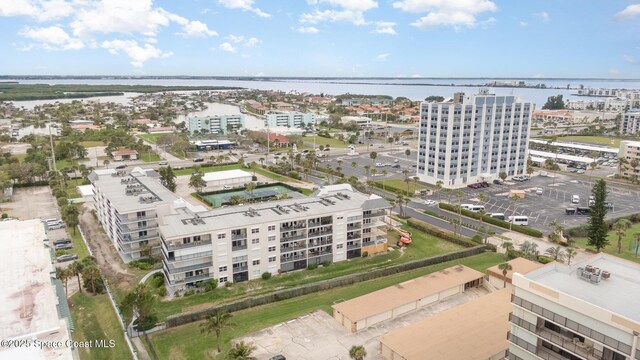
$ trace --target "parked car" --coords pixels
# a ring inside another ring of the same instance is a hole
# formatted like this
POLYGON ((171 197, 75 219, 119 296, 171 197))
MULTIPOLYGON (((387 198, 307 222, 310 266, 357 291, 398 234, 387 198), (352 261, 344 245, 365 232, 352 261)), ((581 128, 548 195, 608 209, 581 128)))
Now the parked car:
POLYGON ((576 173, 580 174, 584 174, 585 172, 585 170, 581 169, 576 171, 578 172, 576 173))
POLYGON ((194 157, 193 162, 202 162, 205 160, 202 158, 195 158, 194 157))
POLYGON ((378 167, 383 167, 386 165, 382 163, 376 163, 375 166, 378 167))
POLYGON ((424 204, 430 206, 436 205, 436 201, 428 199, 424 201, 424 204))
POLYGON ((608 209, 612 209, 614 208, 614 204, 610 202, 608 202, 607 201, 606 206, 608 209))
POLYGON ((74 254, 63 254, 65 255, 58 256, 56 260, 58 261, 56 262, 65 262, 74 260, 78 259, 78 255, 74 254))
POLYGON ((571 215, 575 214, 576 210, 575 208, 565 208, 565 214, 567 215, 571 215))
POLYGON ((380 148, 384 148, 384 145, 381 144, 377 147, 380 148))
POLYGON ((502 180, 498 179, 493 180, 493 183, 499 185, 503 184, 502 183, 502 180))
POLYGON ((115 169, 125 169, 127 166, 127 164, 123 164, 116 166, 115 169))
POLYGON ((536 194, 538 195, 542 195, 543 193, 543 189, 541 188, 537 188, 536 190, 536 194))
POLYGON ((395 164, 391 167, 395 168, 399 168, 402 166, 399 164, 395 164))
POLYGON ((577 207, 576 212, 579 215, 589 215, 590 213, 590 208, 586 207, 577 207))
POLYGON ((53 242, 54 245, 67 244, 72 242, 71 239, 65 238, 61 238, 63 239, 58 239, 53 242))
POLYGON ((268 360, 286 360, 286 357, 282 355, 277 355, 272 357, 268 360))
POLYGON ((168 165, 168 162, 166 161, 160 161, 158 164, 158 165, 163 166, 168 165))
POLYGON ((50 230, 63 229, 65 227, 64 223, 56 223, 58 224, 47 225, 47 229, 50 230))
POLYGON ((69 243, 64 243, 62 244, 54 245, 54 249, 57 250, 68 250, 73 248, 73 244, 69 243))

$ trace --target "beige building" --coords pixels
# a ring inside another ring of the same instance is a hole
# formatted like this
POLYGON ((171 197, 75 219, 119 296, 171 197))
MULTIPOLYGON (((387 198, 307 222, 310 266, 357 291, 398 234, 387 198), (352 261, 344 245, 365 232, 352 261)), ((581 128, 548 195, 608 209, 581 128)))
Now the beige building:
POLYGON ((632 178, 634 175, 636 176, 640 175, 640 166, 635 169, 632 168, 631 163, 633 160, 640 162, 640 141, 621 141, 619 150, 618 157, 626 159, 627 164, 619 164, 619 174, 624 177, 632 178))
POLYGON ((133 160, 137 160, 138 158, 138 153, 136 150, 126 149, 123 149, 112 152, 112 156, 115 162, 116 161, 133 160))
POLYGON ((483 274, 477 271, 461 265, 457 265, 432 274, 411 280, 364 295, 332 306, 333 310, 333 317, 350 332, 357 332, 372 326, 425 306, 431 305, 451 296, 464 292, 468 289, 481 285, 483 280, 483 274))
POLYGON ((385 360, 469 360, 504 359, 509 346, 505 336, 509 327, 508 319, 512 306, 509 300, 512 291, 503 289, 429 317, 421 321, 388 333, 380 338, 380 351, 385 360))
POLYGON ((506 276, 503 274, 503 270, 499 269, 498 265, 491 267, 486 270, 486 274, 488 275, 489 283, 498 288, 503 288, 505 284, 505 278, 506 280, 506 287, 510 289, 512 288, 512 279, 514 273, 527 274, 532 271, 544 266, 543 264, 519 257, 506 262, 512 266, 512 270, 508 270, 506 276))
POLYGON ((568 266, 554 262, 524 275, 517 273, 513 275, 514 292, 512 297, 513 311, 510 315, 509 350, 509 359, 518 360, 549 359, 622 360, 640 359, 638 348, 640 329, 640 313, 638 305, 640 298, 640 265, 620 258, 601 253, 583 261, 568 266))

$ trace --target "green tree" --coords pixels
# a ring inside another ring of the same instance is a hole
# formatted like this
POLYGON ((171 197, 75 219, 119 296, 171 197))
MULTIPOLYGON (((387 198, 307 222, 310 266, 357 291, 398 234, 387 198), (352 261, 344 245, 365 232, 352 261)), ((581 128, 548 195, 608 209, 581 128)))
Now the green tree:
POLYGON ((565 253, 560 246, 555 246, 557 247, 552 247, 548 248, 545 252, 545 254, 551 257, 556 261, 558 261, 563 262, 565 257, 565 253))
POLYGON ((512 270, 512 266, 508 263, 506 262, 498 265, 499 270, 502 270, 503 278, 503 288, 506 288, 506 276, 508 272, 512 270))
POLYGON ((135 286, 134 290, 126 294, 120 306, 123 312, 132 313, 137 319, 137 330, 144 332, 147 328, 148 323, 152 321, 156 318, 155 310, 157 302, 157 297, 149 286, 145 283, 142 283, 135 286))
POLYGON ((370 153, 370 157, 372 161, 372 164, 376 159, 378 154, 376 153, 378 152, 373 151, 370 153))
POLYGON ((592 190, 592 194, 594 197, 594 203, 591 207, 587 228, 588 241, 588 245, 595 247, 597 252, 599 252, 610 243, 607 238, 607 225, 604 219, 607 212, 606 201, 607 194, 606 183, 604 179, 600 179, 595 184, 592 190))
POLYGON ((571 265, 571 260, 577 255, 577 251, 575 249, 571 248, 567 248, 565 251, 565 256, 567 260, 568 265, 571 265))
POLYGON ((509 175, 505 172, 500 172, 499 176, 502 181, 505 181, 508 176, 509 175))
POLYGON ((84 287, 92 293, 96 294, 98 293, 102 293, 104 289, 104 284, 101 276, 100 271, 94 262, 90 261, 91 262, 83 263, 82 277, 84 281, 84 287))
POLYGON ((246 343, 243 341, 239 341, 241 342, 235 344, 229 351, 227 358, 230 360, 255 360, 258 359, 251 354, 258 348, 250 343, 246 343))
POLYGON ((563 99, 563 95, 560 94, 556 96, 549 96, 547 102, 543 105, 542 109, 554 110, 558 110, 566 108, 563 99))
POLYGON ((69 271, 63 268, 57 267, 56 267, 55 271, 55 275, 57 279, 58 279, 63 283, 65 290, 65 295, 68 295, 68 286, 67 286, 70 275, 69 271))
POLYGON ((220 353, 221 352, 220 339, 221 332, 225 329, 235 326, 235 324, 231 322, 232 315, 223 310, 218 310, 213 313, 208 315, 204 323, 200 324, 201 329, 201 333, 205 333, 207 334, 214 333, 216 337, 216 344, 217 352, 220 353))
POLYGON ((238 195, 234 195, 229 198, 229 203, 232 205, 237 205, 246 202, 246 198, 242 196, 238 195))
POLYGON ((505 248, 505 253, 507 253, 512 250, 514 249, 513 243, 509 241, 506 241, 501 244, 501 246, 504 250, 505 248))
POLYGON ((189 181, 188 186, 194 189, 198 192, 201 192, 203 188, 207 185, 205 180, 203 178, 203 174, 199 172, 192 174, 189 181))
POLYGON ((74 204, 68 204, 62 208, 62 220, 66 223, 69 228, 73 228, 73 233, 76 234, 76 228, 79 223, 79 212, 78 207, 74 204))
POLYGON ((627 219, 622 218, 618 220, 614 223, 613 228, 616 234, 617 238, 617 244, 618 254, 620 254, 622 249, 622 239, 626 235, 626 231, 631 227, 631 222, 627 219))
POLYGON ((407 157, 408 159, 411 154, 411 150, 410 149, 406 149, 405 152, 406 157, 407 157))
POLYGON ((82 294, 82 289, 80 275, 82 271, 83 267, 82 263, 76 260, 77 261, 72 262, 67 269, 70 275, 75 277, 76 275, 80 294, 81 292, 82 294))
POLYGON ((257 186, 257 184, 253 182, 248 182, 250 183, 245 184, 245 192, 249 193, 251 197, 253 196, 253 192, 257 186))
POLYGON ((349 353, 349 357, 354 360, 362 360, 365 358, 367 354, 365 349, 364 346, 359 345, 357 346, 355 345, 350 348, 349 353))
POLYGON ((172 166, 168 166, 166 167, 161 167, 159 168, 160 180, 161 184, 172 192, 175 192, 177 185, 175 179, 176 181, 176 176, 171 167, 172 166))

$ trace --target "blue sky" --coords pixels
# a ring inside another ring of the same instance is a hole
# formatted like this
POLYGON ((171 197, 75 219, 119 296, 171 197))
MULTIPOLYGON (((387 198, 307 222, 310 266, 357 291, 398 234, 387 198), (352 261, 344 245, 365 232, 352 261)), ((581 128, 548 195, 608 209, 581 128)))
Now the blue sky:
POLYGON ((312 76, 328 76, 583 77, 640 78, 640 1, 613 0, 257 0, 0 0, 0 74, 109 75, 312 76))

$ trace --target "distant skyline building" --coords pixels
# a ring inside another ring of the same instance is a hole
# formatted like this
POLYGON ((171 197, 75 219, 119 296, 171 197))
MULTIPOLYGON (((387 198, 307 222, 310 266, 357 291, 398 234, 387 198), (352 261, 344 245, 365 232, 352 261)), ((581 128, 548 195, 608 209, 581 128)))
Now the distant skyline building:
POLYGON ((503 171, 509 176, 525 174, 532 113, 534 109, 534 103, 526 102, 515 96, 498 96, 484 92, 479 94, 467 95, 456 93, 455 99, 440 103, 422 102, 421 107, 420 138, 417 169, 417 176, 423 181, 432 184, 442 181, 443 187, 450 188, 463 187, 469 184, 496 179, 503 171))
POLYGON ((269 128, 280 127, 303 128, 310 124, 316 124, 316 114, 312 113, 306 113, 290 111, 272 111, 266 114, 266 123, 269 128))
POLYGON ((623 114, 620 124, 620 130, 619 128, 620 133, 625 134, 637 134, 640 130, 640 109, 634 109, 636 110, 628 111, 623 114))
POLYGON ((243 114, 234 114, 230 115, 197 116, 192 116, 188 118, 188 129, 191 134, 192 132, 205 130, 211 133, 221 133, 219 132, 227 133, 230 131, 235 131, 244 128, 245 124, 245 119, 243 114))

